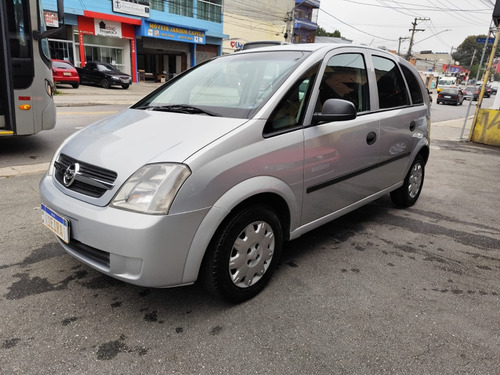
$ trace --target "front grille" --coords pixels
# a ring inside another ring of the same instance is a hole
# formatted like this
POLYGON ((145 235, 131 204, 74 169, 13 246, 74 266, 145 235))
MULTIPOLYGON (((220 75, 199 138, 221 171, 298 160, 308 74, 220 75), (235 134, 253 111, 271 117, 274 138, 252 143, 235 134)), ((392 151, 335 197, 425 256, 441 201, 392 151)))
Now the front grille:
POLYGON ((99 167, 87 163, 81 162, 64 154, 60 154, 58 159, 55 163, 55 177, 59 183, 60 183, 70 190, 89 196, 96 198, 100 197, 108 190, 112 189, 117 176, 115 172, 99 167), (64 176, 69 166, 78 164, 79 169, 77 174, 72 182, 69 186, 64 183, 64 176))
POLYGON ((110 254, 107 252, 99 250, 72 239, 69 245, 72 250, 76 253, 97 263, 100 265, 105 267, 109 269, 110 265, 110 254))

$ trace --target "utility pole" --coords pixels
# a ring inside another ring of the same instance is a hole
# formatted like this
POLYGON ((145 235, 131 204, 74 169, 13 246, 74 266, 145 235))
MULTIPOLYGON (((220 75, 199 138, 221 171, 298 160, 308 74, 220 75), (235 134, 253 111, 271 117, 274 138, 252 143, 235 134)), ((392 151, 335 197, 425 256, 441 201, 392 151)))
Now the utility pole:
POLYGON ((399 37, 398 53, 399 56, 400 54, 401 42, 402 40, 406 40, 410 38, 408 37, 399 37))
POLYGON ((413 28, 408 30, 412 32, 411 35, 409 48, 406 56, 406 60, 408 60, 411 58, 412 54, 412 49, 414 42, 414 36, 415 32, 420 31, 425 31, 425 29, 416 29, 417 23, 417 21, 423 21, 430 20, 430 18, 415 18, 414 22, 412 22, 413 28))
POLYGON ((284 21, 286 24, 285 41, 289 43, 294 41, 293 40, 293 30, 294 14, 295 6, 291 11, 287 13, 286 18, 285 16, 284 21))

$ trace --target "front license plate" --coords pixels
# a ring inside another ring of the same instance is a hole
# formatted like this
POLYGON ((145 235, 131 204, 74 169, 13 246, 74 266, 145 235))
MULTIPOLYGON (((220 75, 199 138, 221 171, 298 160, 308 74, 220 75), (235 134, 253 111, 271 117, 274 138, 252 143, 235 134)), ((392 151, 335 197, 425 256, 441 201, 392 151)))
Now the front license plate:
POLYGON ((43 204, 41 205, 42 215, 42 223, 66 243, 69 243, 69 220, 59 215, 53 211, 43 204))

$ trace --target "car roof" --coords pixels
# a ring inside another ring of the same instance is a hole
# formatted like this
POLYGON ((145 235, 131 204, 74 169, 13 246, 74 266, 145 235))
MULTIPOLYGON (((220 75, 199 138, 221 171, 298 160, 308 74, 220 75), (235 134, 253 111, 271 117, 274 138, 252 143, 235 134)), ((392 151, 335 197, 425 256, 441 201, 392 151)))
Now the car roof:
POLYGON ((346 48, 355 49, 365 49, 377 51, 381 53, 389 54, 395 58, 396 60, 405 62, 407 61, 399 56, 388 51, 373 47, 364 45, 356 44, 334 43, 300 43, 298 44, 292 44, 276 45, 253 48, 246 50, 241 50, 235 53, 239 54, 263 52, 266 51, 272 52, 273 51, 287 51, 318 52, 324 51, 325 53, 331 50, 338 49, 348 49, 346 48))

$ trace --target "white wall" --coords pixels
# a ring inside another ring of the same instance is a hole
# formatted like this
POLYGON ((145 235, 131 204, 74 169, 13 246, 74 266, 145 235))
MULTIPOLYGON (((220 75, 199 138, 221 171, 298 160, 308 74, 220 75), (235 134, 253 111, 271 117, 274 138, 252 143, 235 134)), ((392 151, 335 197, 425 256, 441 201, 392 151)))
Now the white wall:
POLYGON ((286 30, 286 24, 285 20, 287 13, 293 9, 295 5, 295 0, 253 0, 247 1, 241 0, 224 2, 224 34, 228 35, 229 39, 223 41, 223 54, 233 53, 238 48, 238 44, 243 44, 250 41, 265 40, 272 40, 285 41, 284 34, 286 30))

